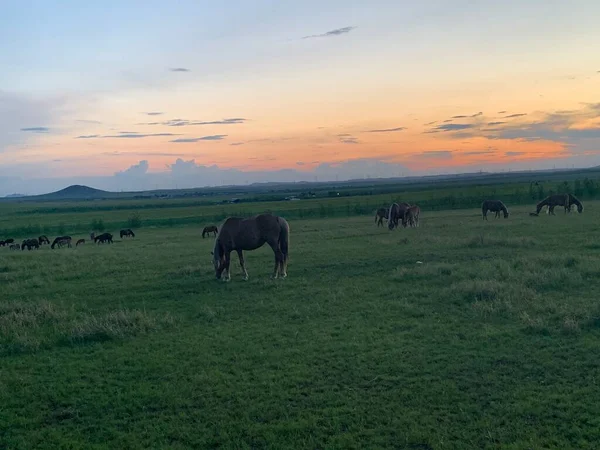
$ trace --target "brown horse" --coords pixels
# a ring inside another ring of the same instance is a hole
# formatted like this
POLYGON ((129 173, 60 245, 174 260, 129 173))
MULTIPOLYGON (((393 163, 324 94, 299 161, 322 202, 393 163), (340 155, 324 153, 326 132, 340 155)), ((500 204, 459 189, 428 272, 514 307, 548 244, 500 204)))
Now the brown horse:
POLYGON ((555 194, 545 198, 536 205, 536 213, 539 214, 543 207, 547 205, 547 213, 555 216, 554 209, 557 206, 563 206, 565 214, 571 211, 571 206, 576 205, 578 213, 582 213, 584 208, 582 204, 576 197, 571 194, 555 194))
POLYGON ((482 210, 482 216, 483 220, 487 220, 487 212, 490 211, 495 213, 495 217, 498 218, 501 211, 505 217, 503 218, 508 218, 509 213, 505 205, 499 200, 485 200, 482 204, 481 208, 482 210))
POLYGON ((209 226, 205 227, 204 226, 202 233, 202 238, 205 238, 206 235, 210 235, 210 233, 214 233, 214 236, 217 236, 218 232, 218 228, 216 226, 212 225, 209 226))
POLYGON ((215 240, 214 248, 212 252, 216 278, 220 280, 224 271, 224 280, 228 282, 231 278, 230 269, 230 253, 235 250, 239 258, 241 268, 244 274, 244 279, 248 280, 248 276, 243 255, 243 250, 251 251, 260 248, 266 243, 272 248, 275 256, 275 263, 273 278, 277 278, 279 274, 284 279, 287 275, 287 266, 289 255, 289 224, 284 218, 268 214, 262 214, 249 218, 229 217, 223 224, 215 240))
POLYGON ((55 238, 52 244, 51 245, 51 249, 53 249, 58 245, 59 248, 62 248, 65 244, 68 248, 72 247, 71 243, 72 239, 70 236, 58 236, 60 237, 55 238))
POLYGON ((379 208, 376 212, 375 219, 375 223, 376 223, 378 227, 383 225, 383 220, 388 220, 389 218, 389 208, 379 208))
POLYGON ((98 244, 103 243, 101 244, 107 243, 112 244, 113 242, 113 238, 112 234, 108 233, 104 233, 94 237, 94 242, 98 244))
POLYGON ((30 250, 35 249, 39 249, 39 244, 38 240, 34 238, 35 239, 27 239, 23 241, 21 246, 21 250, 23 250, 27 248, 29 252, 30 250))
POLYGON ((121 239, 124 237, 130 237, 134 238, 135 236, 134 232, 130 229, 122 229, 124 230, 120 230, 120 237, 121 239))
POLYGON ((419 227, 419 222, 420 208, 416 205, 411 205, 407 210, 404 216, 403 225, 404 227, 408 226, 415 227, 419 227))
POLYGON ((401 222, 403 226, 405 226, 404 219, 405 214, 408 209, 411 205, 402 201, 401 203, 394 203, 390 206, 389 210, 388 225, 388 229, 391 230, 397 227, 401 222))
POLYGON ((85 239, 79 239, 76 243, 76 247, 80 245, 81 244, 85 244, 85 239))

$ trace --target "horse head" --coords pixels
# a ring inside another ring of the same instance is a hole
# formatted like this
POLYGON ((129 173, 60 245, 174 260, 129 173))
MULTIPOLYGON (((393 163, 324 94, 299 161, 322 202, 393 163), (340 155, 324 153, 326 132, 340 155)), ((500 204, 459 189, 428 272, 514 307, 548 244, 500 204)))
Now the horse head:
POLYGON ((509 217, 509 213, 507 209, 504 209, 503 211, 504 217, 505 219, 509 217))

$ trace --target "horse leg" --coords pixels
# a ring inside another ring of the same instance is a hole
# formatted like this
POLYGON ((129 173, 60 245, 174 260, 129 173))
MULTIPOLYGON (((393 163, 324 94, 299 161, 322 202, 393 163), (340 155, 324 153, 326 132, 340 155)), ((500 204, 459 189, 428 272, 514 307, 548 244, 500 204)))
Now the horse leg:
POLYGON ((230 263, 231 257, 230 252, 226 252, 225 254, 224 271, 223 269, 224 274, 223 279, 225 282, 229 282, 231 279, 230 267, 230 263))
POLYGON ((245 267, 245 261, 243 255, 242 250, 237 250, 237 252, 239 259, 240 266, 242 270, 242 272, 244 276, 244 280, 248 280, 248 275, 247 271, 245 267))
POLYGON ((273 279, 277 279, 282 265, 284 260, 284 256, 282 252, 279 247, 279 243, 276 241, 272 242, 268 242, 268 244, 272 249, 274 253, 275 260, 274 269, 272 277, 273 279))

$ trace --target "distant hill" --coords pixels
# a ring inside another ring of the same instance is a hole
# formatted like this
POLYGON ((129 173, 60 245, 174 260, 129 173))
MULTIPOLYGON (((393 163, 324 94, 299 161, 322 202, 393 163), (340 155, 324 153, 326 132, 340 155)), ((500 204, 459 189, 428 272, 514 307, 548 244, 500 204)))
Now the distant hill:
POLYGON ((73 185, 52 193, 29 197, 38 200, 84 200, 103 199, 115 197, 117 194, 115 193, 97 189, 81 185, 73 185))
POLYGON ((16 198, 25 197, 25 194, 21 194, 15 193, 14 194, 10 194, 5 196, 5 198, 16 198))

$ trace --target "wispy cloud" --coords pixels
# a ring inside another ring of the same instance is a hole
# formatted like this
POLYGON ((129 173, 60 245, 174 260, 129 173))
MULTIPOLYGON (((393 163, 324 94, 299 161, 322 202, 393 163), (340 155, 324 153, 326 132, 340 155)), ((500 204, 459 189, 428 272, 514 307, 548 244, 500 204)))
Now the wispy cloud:
POLYGON ((95 120, 94 120, 79 119, 75 121, 79 123, 94 124, 102 124, 102 122, 95 120))
POLYGON ((491 126, 495 126, 507 123, 502 121, 497 121, 495 122, 490 122, 486 125, 491 126))
POLYGON ((28 127, 26 128, 21 128, 21 131, 25 132, 42 133, 47 133, 49 132, 49 128, 45 127, 28 127))
POLYGON ((507 151, 506 153, 505 151, 505 156, 515 156, 524 155, 525 153, 526 152, 518 151, 507 151))
POLYGON ((472 124, 458 124, 448 123, 450 124, 446 124, 440 125, 434 128, 434 130, 441 131, 453 131, 469 129, 474 127, 474 125, 472 124))
POLYGON ((214 141, 223 140, 228 135, 208 135, 210 136, 206 136, 195 138, 180 138, 173 140, 169 141, 171 142, 176 143, 192 143, 200 141, 214 141))
POLYGON ((169 70, 172 72, 190 72, 190 69, 185 68, 181 67, 176 67, 178 68, 170 68, 169 70))
POLYGON ((418 157, 416 158, 435 159, 451 159, 452 157, 452 153, 454 153, 450 150, 437 150, 435 151, 425 151, 414 156, 418 157))
POLYGON ((243 142, 235 142, 230 144, 232 146, 238 146, 246 144, 243 142))
POLYGON ((144 112, 143 114, 150 116, 155 116, 162 115, 165 113, 157 111, 153 111, 151 112, 144 112))
POLYGON ((107 135, 101 136, 101 138, 134 139, 152 137, 163 137, 176 136, 179 134, 167 133, 160 133, 144 134, 133 132, 122 132, 117 135, 107 135))
POLYGON ((397 128, 380 129, 376 129, 367 131, 367 132, 372 133, 382 133, 395 132, 402 131, 406 129, 406 127, 395 127, 397 128))
POLYGON ((359 140, 351 135, 347 134, 341 134, 337 136, 340 138, 340 142, 344 144, 358 144, 360 143, 359 140))
POLYGON ((504 114, 508 111, 499 111, 498 114, 504 114))
POLYGON ((221 125, 226 125, 241 124, 245 123, 249 119, 237 117, 232 118, 225 118, 220 120, 204 121, 193 121, 185 119, 181 119, 177 118, 161 122, 141 123, 137 125, 158 125, 174 127, 191 126, 221 125))
POLYGON ((74 138, 76 139, 91 139, 98 138, 101 136, 99 135, 96 134, 92 135, 81 135, 74 138))
POLYGON ((349 26, 345 27, 336 29, 320 34, 304 36, 302 39, 319 38, 326 37, 330 37, 337 36, 349 33, 350 32, 356 28, 355 26, 349 26))
POLYGON ((521 113, 517 114, 512 114, 504 117, 507 118, 513 118, 522 117, 528 115, 525 113, 521 113))

